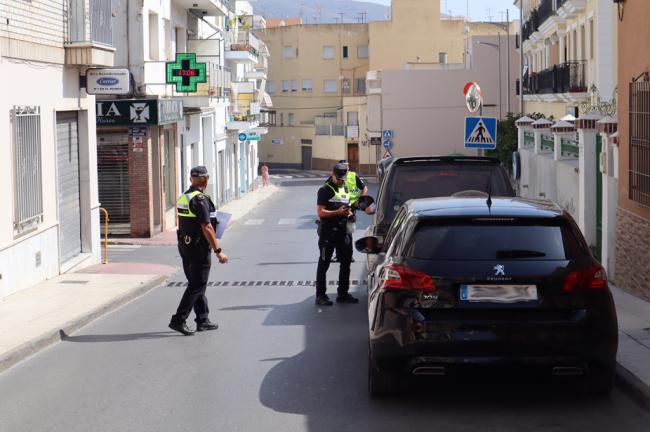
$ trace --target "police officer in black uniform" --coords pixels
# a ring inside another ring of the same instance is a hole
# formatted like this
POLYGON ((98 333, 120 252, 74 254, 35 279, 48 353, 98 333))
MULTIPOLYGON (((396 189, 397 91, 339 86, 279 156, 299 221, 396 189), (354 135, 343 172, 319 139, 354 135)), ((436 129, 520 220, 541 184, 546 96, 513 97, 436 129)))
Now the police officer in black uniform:
POLYGON ((219 326, 208 319, 209 312, 207 299, 205 295, 211 264, 211 250, 215 253, 220 263, 224 264, 228 262, 228 258, 222 251, 216 238, 216 226, 218 222, 216 216, 216 208, 210 197, 204 194, 209 178, 207 169, 203 166, 197 166, 191 170, 191 177, 192 185, 184 194, 180 196, 177 203, 179 226, 177 234, 178 238, 178 248, 182 259, 184 272, 188 281, 188 285, 179 304, 176 314, 172 316, 169 327, 185 335, 193 335, 194 331, 190 330, 185 323, 193 308, 196 315, 196 331, 216 330, 219 326))
POLYGON ((353 252, 352 237, 348 230, 348 220, 354 216, 350 205, 350 198, 345 186, 348 170, 347 165, 339 163, 335 165, 331 178, 318 190, 317 207, 317 214, 320 219, 319 228, 319 246, 320 254, 317 271, 316 292, 316 304, 322 306, 331 306, 333 303, 326 294, 326 275, 330 265, 333 253, 336 249, 340 264, 337 303, 358 303, 358 299, 349 294, 349 288, 350 266, 353 252))

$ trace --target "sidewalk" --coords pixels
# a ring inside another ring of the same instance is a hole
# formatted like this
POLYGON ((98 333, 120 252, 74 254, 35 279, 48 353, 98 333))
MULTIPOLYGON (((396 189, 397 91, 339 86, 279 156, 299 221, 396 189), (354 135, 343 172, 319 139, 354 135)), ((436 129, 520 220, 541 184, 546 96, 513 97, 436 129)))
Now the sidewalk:
MULTIPOLYGON (((247 193, 240 198, 229 202, 221 206, 218 210, 222 212, 230 213, 232 216, 230 222, 231 225, 253 210, 256 206, 272 196, 276 192, 281 188, 272 184, 266 187, 260 187, 253 191, 247 193)), ((169 231, 163 232, 151 238, 109 238, 108 243, 122 245, 140 245, 163 246, 175 246, 177 243, 176 230, 174 229, 169 231)))
POLYGON ((650 411, 650 303, 629 294, 618 288, 611 286, 617 309, 619 329, 619 336, 617 376, 618 384, 647 410, 650 411))

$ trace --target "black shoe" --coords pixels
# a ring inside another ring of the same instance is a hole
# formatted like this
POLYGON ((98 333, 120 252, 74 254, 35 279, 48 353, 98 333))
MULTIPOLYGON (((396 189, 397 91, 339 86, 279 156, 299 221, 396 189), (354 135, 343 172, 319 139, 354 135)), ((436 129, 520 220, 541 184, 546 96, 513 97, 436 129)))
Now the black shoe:
POLYGON ((354 304, 359 303, 359 300, 351 295, 346 293, 347 294, 337 296, 336 301, 338 303, 347 303, 354 304))
POLYGON ((354 257, 352 257, 351 260, 352 263, 356 262, 355 261, 354 257))
POLYGON ((316 305, 323 306, 331 306, 334 304, 333 303, 326 294, 321 296, 317 296, 315 302, 316 305))
POLYGON ((206 319, 200 322, 197 322, 196 331, 199 332, 204 331, 215 330, 219 328, 218 324, 214 323, 213 323, 208 319, 206 319))
POLYGON ((183 334, 183 335, 188 336, 194 335, 194 331, 190 330, 186 323, 180 323, 170 322, 169 327, 171 329, 183 334))

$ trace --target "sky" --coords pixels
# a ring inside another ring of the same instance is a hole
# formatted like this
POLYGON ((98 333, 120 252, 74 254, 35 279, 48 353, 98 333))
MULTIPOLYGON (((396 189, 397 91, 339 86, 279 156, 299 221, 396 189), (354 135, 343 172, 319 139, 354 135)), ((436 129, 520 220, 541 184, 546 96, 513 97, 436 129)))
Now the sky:
MULTIPOLYGON (((518 19, 520 10, 513 5, 514 0, 469 0, 469 18, 476 21, 478 20, 485 21, 489 20, 491 15, 491 20, 496 21, 501 20, 501 12, 503 12, 503 20, 505 20, 505 10, 509 9, 511 19, 518 19)), ((454 15, 466 15, 468 0, 440 0, 442 12, 454 15)), ((390 0, 362 0, 385 5, 390 5, 390 0)))

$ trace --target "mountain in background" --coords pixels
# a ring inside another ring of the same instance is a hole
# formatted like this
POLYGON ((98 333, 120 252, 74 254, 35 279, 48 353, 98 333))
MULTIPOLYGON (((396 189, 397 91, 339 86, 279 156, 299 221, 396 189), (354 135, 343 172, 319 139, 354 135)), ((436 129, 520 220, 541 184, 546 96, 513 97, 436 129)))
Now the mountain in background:
POLYGON ((255 13, 268 18, 302 18, 304 23, 310 24, 315 23, 333 23, 340 22, 341 17, 340 13, 343 13, 343 23, 358 23, 362 12, 366 12, 365 22, 372 21, 387 20, 390 14, 390 8, 382 5, 360 1, 346 0, 251 0, 255 13))

